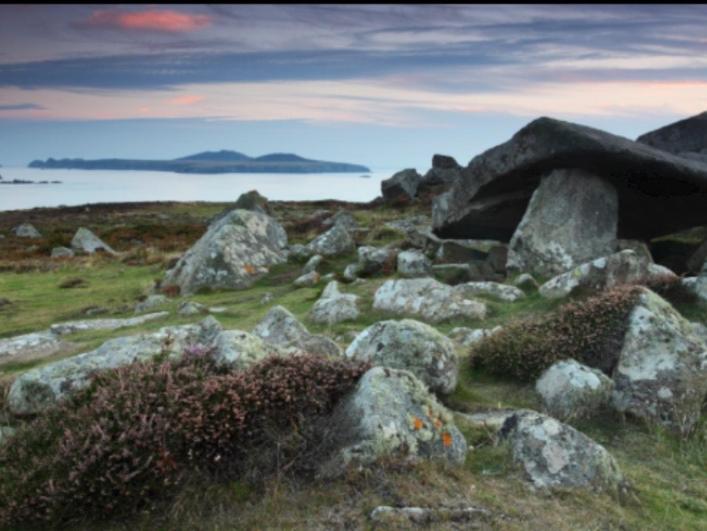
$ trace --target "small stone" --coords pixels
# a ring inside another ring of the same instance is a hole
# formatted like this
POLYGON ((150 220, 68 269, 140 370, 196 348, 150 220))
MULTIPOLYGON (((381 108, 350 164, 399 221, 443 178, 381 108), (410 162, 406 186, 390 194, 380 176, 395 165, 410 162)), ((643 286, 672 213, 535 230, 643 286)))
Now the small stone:
POLYGON ((73 250, 66 247, 58 246, 60 247, 54 247, 51 252, 51 258, 65 258, 74 257, 75 255, 73 250))
POLYGON ((297 287, 310 287, 316 285, 320 281, 320 277, 319 273, 315 271, 310 271, 312 272, 302 275, 293 281, 293 285, 297 287))
POLYGON ((204 313, 208 311, 205 305, 192 301, 185 301, 180 304, 177 312, 179 315, 186 316, 196 315, 204 313))
POLYGON ((136 314, 144 312, 163 305, 169 302, 169 299, 165 295, 159 294, 153 294, 148 296, 145 300, 140 302, 136 305, 134 310, 136 314))
POLYGON ((324 258, 320 255, 313 255, 308 261, 305 265, 302 271, 302 276, 316 271, 324 258))
POLYGON ((106 252, 113 255, 117 254, 109 245, 104 242, 88 229, 82 227, 77 230, 71 242, 71 246, 74 250, 84 252, 89 254, 93 254, 98 251, 106 252))

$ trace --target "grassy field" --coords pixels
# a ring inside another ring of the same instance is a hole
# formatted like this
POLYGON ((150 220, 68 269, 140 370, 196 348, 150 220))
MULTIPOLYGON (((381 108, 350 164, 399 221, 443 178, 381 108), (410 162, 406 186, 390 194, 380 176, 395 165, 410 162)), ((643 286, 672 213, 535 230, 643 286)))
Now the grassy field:
MULTIPOLYGON (((455 506, 476 505, 489 509, 495 516, 481 527, 497 529, 663 529, 686 530, 707 529, 707 423, 703 420, 689 440, 680 440, 666 433, 609 414, 575 426, 602 444, 614 455, 633 488, 624 500, 590 492, 564 491, 550 495, 530 489, 512 464, 505 446, 496 446, 490 434, 466 424, 461 416, 458 423, 473 448, 462 468, 430 463, 412 467, 394 462, 327 483, 302 482, 286 477, 267 477, 259 481, 210 484, 196 477, 159 515, 137 515, 133 521, 100 523, 100 529, 371 529, 368 513, 378 505, 455 506)), ((15 238, 0 239, 0 297, 10 302, 0 307, 0 338, 47 328, 51 323, 84 318, 87 308, 104 307, 103 317, 130 317, 135 303, 148 294, 169 263, 199 237, 209 218, 228 206, 224 204, 160 204, 130 209, 102 209, 103 221, 89 226, 122 252, 119 258, 101 257, 49 261, 45 250, 56 242, 66 245, 73 230, 90 220, 80 208, 64 212, 48 231, 51 212, 31 212, 24 217, 49 234, 33 251, 23 250, 15 238), (149 236, 157 224, 162 227, 161 237, 149 236), (75 279, 81 279, 80 287, 63 287, 75 279), (140 245, 129 242, 140 238, 140 245)), ((387 317, 370 309, 374 291, 386 278, 376 277, 342 287, 343 291, 359 294, 362 314, 358 320, 327 327, 310 322, 307 315, 324 286, 295 289, 291 282, 300 272, 301 264, 293 262, 276 267, 249 290, 198 294, 189 299, 226 310, 214 316, 227 328, 250 330, 275 303, 290 309, 312 332, 328 334, 346 347, 345 333, 359 330, 387 317), (273 301, 265 305, 260 301, 267 292, 273 294, 273 301)), ((499 379, 469 369, 466 352, 460 351, 460 378, 458 390, 444 400, 449 407, 460 412, 476 412, 504 408, 540 408, 533 387, 499 379)), ((515 304, 490 301, 487 320, 447 322, 437 327, 445 333, 455 326, 490 327, 526 316, 552 311, 559 303, 549 302, 534 294, 515 304)), ((80 333, 70 336, 72 347, 60 357, 90 350, 109 338, 199 320, 176 314, 179 299, 172 299, 162 308, 170 311, 169 317, 124 330, 80 333)), ((384 221, 418 213, 416 208, 372 210, 345 205, 370 232, 361 235, 361 243, 382 244, 400 236, 380 228, 384 221)), ((320 228, 306 220, 323 207, 332 210, 341 205, 322 202, 298 206, 296 217, 286 215, 289 206, 274 202, 275 215, 284 217, 293 241, 308 241, 320 228)), ((0 382, 5 388, 18 373, 52 359, 0 363, 0 382)), ((707 324, 707 307, 683 304, 677 308, 690 319, 707 324)), ((323 262, 320 273, 341 272, 355 257, 350 255, 323 262)), ((13 216, 0 217, 0 232, 5 232, 20 218, 13 216)), ((449 522, 436 528, 460 529, 465 527, 449 522)), ((96 522, 85 522, 85 530, 98 528, 96 522)))

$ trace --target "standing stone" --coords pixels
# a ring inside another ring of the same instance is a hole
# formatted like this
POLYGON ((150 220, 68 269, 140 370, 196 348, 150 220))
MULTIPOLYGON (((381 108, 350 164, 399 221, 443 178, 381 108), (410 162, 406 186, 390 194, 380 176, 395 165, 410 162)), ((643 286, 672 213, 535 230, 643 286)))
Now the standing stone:
POLYGON ((103 251, 112 254, 117 254, 109 245, 104 242, 88 229, 81 227, 76 232, 71 242, 71 246, 74 250, 91 254, 93 254, 98 251, 103 251))
POLYGON ((637 303, 628 318, 628 326, 613 376, 615 387, 612 397, 612 404, 618 410, 661 425, 681 433, 689 433, 699 419, 702 406, 707 393, 707 347, 701 338, 696 335, 695 328, 666 301, 646 288, 640 288, 641 292, 637 303))
POLYGON ((616 245, 618 217, 618 197, 615 189, 609 182, 583 170, 571 169, 553 170, 543 178, 539 186, 533 194, 526 211, 510 242, 507 265, 508 272, 526 272, 545 277, 561 274, 575 265, 613 252, 616 245))
POLYGON ((351 359, 370 362, 377 366, 408 370, 429 387, 432 392, 448 394, 456 388, 458 375, 458 364, 453 342, 431 326, 414 320, 406 319, 401 321, 390 320, 376 323, 359 334, 347 349, 345 355, 351 359))
POLYGON ((234 210, 219 220, 210 225, 207 231, 180 259, 173 269, 167 272, 163 285, 178 285, 182 294, 192 294, 201 288, 230 289, 246 289, 269 271, 269 267, 286 261, 287 235, 281 225, 268 216, 259 212, 244 210, 234 210))

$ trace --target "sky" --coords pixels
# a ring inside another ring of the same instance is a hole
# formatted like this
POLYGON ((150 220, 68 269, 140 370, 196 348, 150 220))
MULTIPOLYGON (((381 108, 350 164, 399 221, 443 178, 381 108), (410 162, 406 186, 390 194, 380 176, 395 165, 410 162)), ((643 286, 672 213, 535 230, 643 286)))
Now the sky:
POLYGON ((707 5, 198 5, 87 5, 0 5, 0 165, 24 165, 35 158, 173 158, 205 150, 232 149, 255 156, 272 152, 294 152, 310 158, 359 163, 375 168, 427 170, 434 152, 452 155, 463 165, 480 152, 504 141, 530 121, 543 115, 581 123, 633 138, 649 130, 707 110, 707 5))

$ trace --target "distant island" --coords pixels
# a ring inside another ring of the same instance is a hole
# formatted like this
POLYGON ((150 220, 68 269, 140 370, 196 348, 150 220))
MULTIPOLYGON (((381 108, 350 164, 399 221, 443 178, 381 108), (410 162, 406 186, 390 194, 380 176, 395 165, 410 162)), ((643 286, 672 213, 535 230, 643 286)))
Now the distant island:
POLYGON ((35 184, 62 184, 62 182, 57 180, 51 181, 44 180, 42 181, 36 181, 20 179, 6 180, 0 174, 0 185, 12 185, 35 184))
POLYGON ((48 169, 124 170, 159 171, 167 171, 181 173, 200 173, 204 174, 223 173, 318 173, 351 172, 370 172, 369 168, 362 165, 306 159, 295 154, 275 153, 253 158, 235 151, 223 150, 219 151, 209 151, 171 160, 100 159, 96 160, 74 159, 60 159, 34 160, 27 166, 31 168, 48 169))

